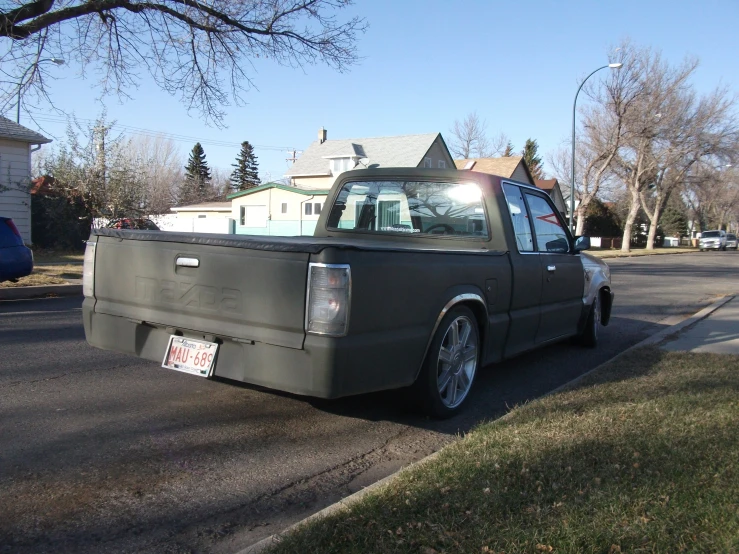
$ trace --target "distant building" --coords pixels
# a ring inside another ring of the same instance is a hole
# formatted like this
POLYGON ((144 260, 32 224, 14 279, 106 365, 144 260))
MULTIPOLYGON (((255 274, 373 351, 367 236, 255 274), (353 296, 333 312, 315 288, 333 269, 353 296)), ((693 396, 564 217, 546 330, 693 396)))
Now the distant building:
POLYGON ((490 174, 506 178, 534 186, 534 180, 522 156, 512 156, 510 157, 486 158, 471 158, 454 160, 455 167, 460 170, 470 170, 478 172, 490 174))
POLYGON ((30 198, 31 176, 31 153, 37 149, 32 146, 50 143, 50 139, 4 117, 0 116, 0 216, 9 217, 13 219, 25 243, 31 244, 31 213, 30 198))
POLYGON ((567 218, 568 208, 563 197, 560 186, 557 179, 537 179, 535 182, 535 186, 547 192, 557 208, 565 219, 567 218))
POLYGON ((366 138, 328 140, 326 129, 320 129, 318 139, 307 148, 285 175, 292 185, 308 189, 330 189, 335 179, 340 173, 354 169, 394 167, 403 167, 454 168, 454 162, 440 133, 366 138))

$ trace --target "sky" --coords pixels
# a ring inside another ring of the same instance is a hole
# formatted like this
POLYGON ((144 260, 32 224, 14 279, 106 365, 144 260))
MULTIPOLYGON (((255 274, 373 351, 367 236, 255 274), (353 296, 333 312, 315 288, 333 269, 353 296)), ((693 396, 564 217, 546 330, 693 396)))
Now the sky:
MULTIPOLYGON (((127 91, 131 98, 99 97, 94 74, 85 78, 74 65, 47 68, 57 79, 49 85, 56 109, 84 120, 95 120, 105 107, 108 119, 146 133, 175 135, 184 160, 196 141, 202 142, 210 166, 230 171, 242 140, 254 144, 262 182, 281 178, 289 167, 290 149, 303 150, 317 138, 319 128, 326 127, 329 139, 341 139, 440 132, 449 144, 453 122, 475 111, 487 124, 490 136, 505 132, 518 152, 528 137, 537 140, 548 172, 547 155, 570 142, 574 95, 583 77, 608 61, 608 53, 624 39, 660 50, 670 63, 679 64, 685 56, 696 56, 701 62, 692 82, 699 92, 708 92, 721 85, 739 93, 739 1, 735 0, 629 0, 617 2, 574 0, 531 0, 524 2, 417 0, 357 0, 353 6, 336 14, 341 19, 356 15, 366 18, 369 28, 356 43, 361 61, 344 74, 320 65, 294 69, 257 59, 251 76, 257 88, 243 95, 247 105, 227 107, 226 129, 206 125, 197 112, 189 113, 179 99, 159 90, 145 73, 138 88, 127 91)), ((65 140, 65 117, 39 106, 35 123, 23 112, 20 122, 59 142, 65 140)), ((588 100, 581 93, 577 107, 588 100)), ((605 77, 607 69, 590 79, 605 77)), ((15 112, 4 114, 15 120, 15 112)))

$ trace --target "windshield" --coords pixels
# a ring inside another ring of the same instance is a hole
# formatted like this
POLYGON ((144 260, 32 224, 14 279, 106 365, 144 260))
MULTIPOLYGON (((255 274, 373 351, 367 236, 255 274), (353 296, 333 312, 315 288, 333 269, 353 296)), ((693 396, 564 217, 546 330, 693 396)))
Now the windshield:
POLYGON ((483 202, 482 192, 476 183, 395 181, 361 181, 344 183, 328 216, 327 229, 384 233, 485 238, 489 237, 483 202))
POLYGON ((720 237, 720 235, 719 231, 707 231, 702 233, 701 238, 716 238, 720 237))

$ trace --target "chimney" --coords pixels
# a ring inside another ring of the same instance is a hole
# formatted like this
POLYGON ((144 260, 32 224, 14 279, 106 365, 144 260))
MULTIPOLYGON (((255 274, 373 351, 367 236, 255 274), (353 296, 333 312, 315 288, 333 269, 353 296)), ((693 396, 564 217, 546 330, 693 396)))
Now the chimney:
POLYGON ((318 134, 318 139, 321 145, 323 143, 327 140, 327 130, 321 126, 321 130, 320 128, 318 134))

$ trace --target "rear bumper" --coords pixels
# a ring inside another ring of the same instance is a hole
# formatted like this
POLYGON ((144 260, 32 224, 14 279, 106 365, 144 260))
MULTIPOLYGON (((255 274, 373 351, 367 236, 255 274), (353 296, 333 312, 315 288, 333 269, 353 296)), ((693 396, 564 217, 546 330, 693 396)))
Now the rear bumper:
POLYGON ((33 257, 32 252, 27 246, 14 246, 12 247, 0 248, 0 281, 19 278, 29 275, 33 270, 33 257))
MULTIPOLYGON (((252 341, 238 341, 228 337, 214 337, 195 331, 178 329, 184 336, 220 342, 214 374, 216 376, 297 394, 323 398, 334 398, 412 385, 420 366, 428 337, 428 331, 395 331, 387 333, 336 338, 307 335, 302 349, 271 345, 252 341)), ((96 347, 131 354, 161 364, 170 336, 174 330, 114 316, 94 312, 94 299, 86 298, 83 303, 83 315, 85 332, 88 343, 96 347)))

